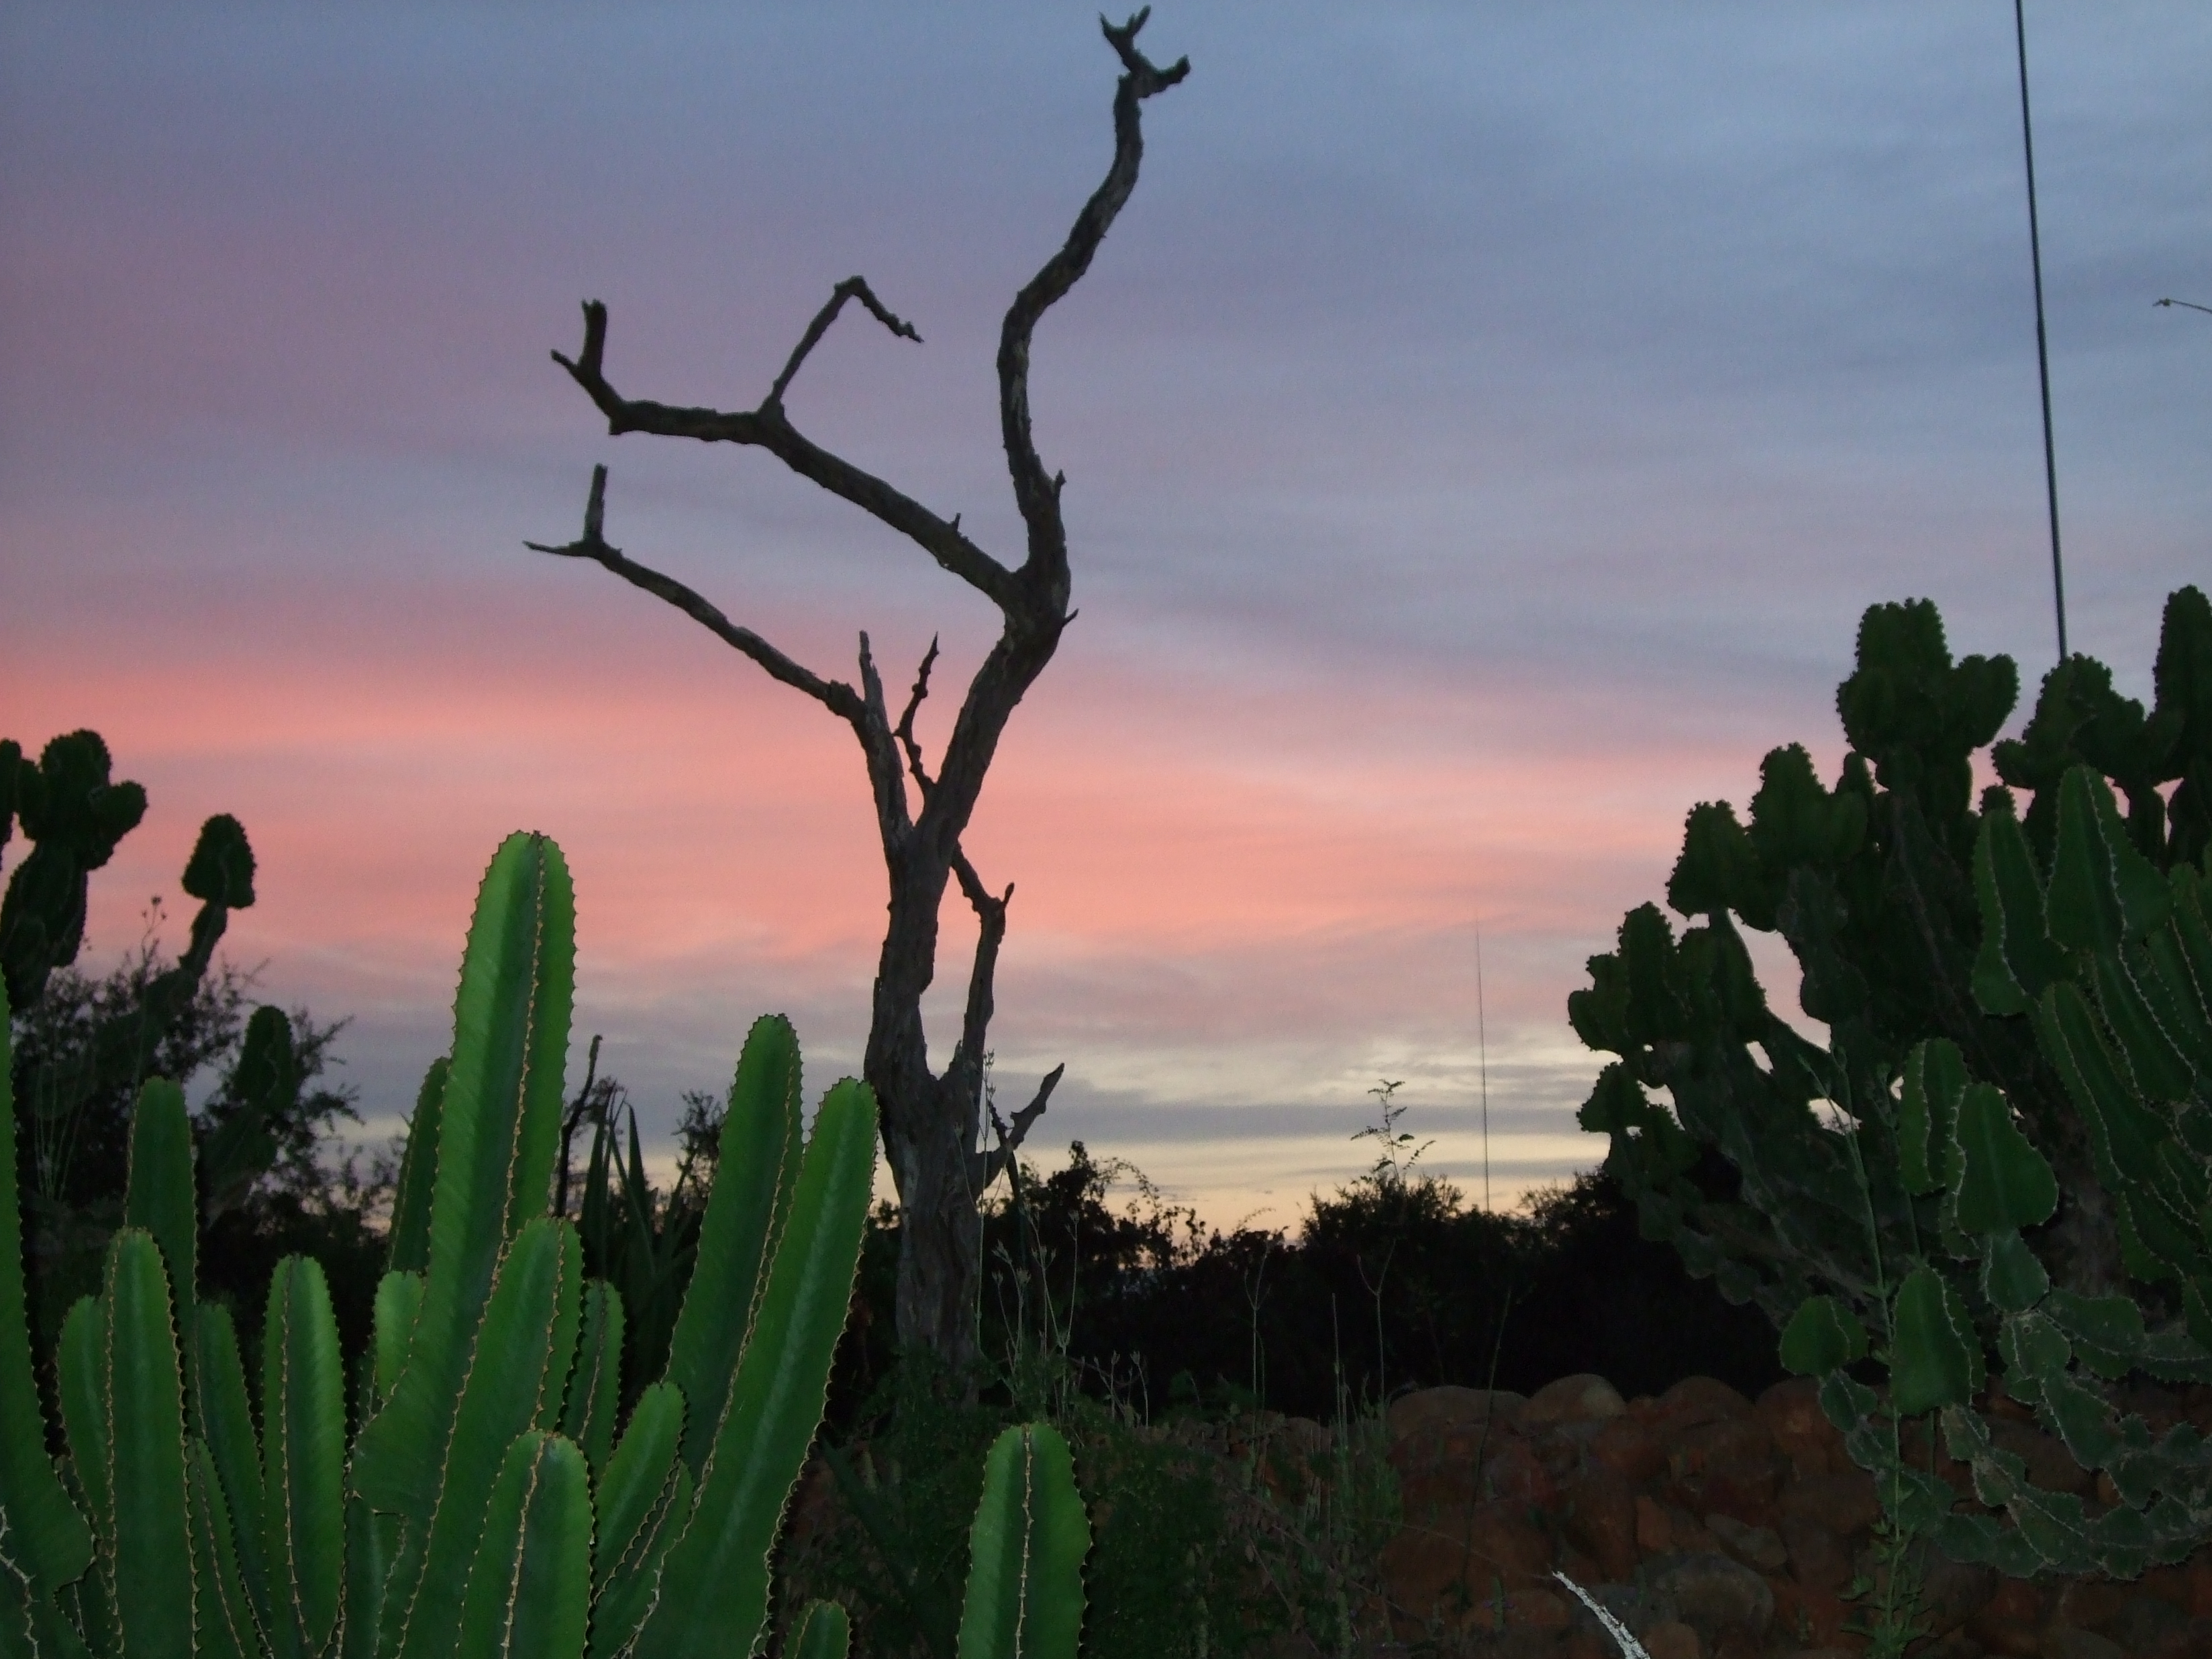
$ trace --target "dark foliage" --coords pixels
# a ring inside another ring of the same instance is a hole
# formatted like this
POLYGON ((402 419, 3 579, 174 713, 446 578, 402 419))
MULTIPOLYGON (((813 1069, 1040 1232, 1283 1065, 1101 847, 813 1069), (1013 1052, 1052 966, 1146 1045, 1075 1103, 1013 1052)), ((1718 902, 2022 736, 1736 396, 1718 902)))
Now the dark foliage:
MULTIPOLYGON (((1629 1395, 1660 1392, 1687 1374, 1711 1374, 1753 1395, 1781 1377, 1773 1330, 1756 1310, 1729 1305, 1709 1282, 1690 1279, 1671 1249, 1641 1237, 1633 1206, 1603 1171, 1588 1172, 1510 1215, 1473 1209, 1451 1183, 1422 1176, 1363 1180, 1312 1202, 1302 1233, 1210 1231, 1122 1164, 1095 1161, 1078 1141, 1063 1168, 1047 1175, 1025 1167, 1018 1195, 988 1207, 983 1223, 991 1277, 983 1307, 986 1353, 1000 1356, 1041 1341, 1064 1355, 1090 1391, 1155 1419, 1183 1409, 1251 1406, 1327 1420, 1336 1410, 1340 1382, 1352 1406, 1440 1382, 1531 1390, 1563 1374, 1595 1370, 1629 1395), (1126 1182, 1135 1196, 1117 1205, 1114 1188, 1126 1182)), ((896 1217, 887 1206, 874 1218, 833 1393, 832 1422, 844 1422, 896 1362, 889 1316, 896 1217)), ((1725 1165, 1705 1175, 1724 1184, 1725 1165)))
MULTIPOLYGON (((322 1024, 304 1008, 277 1020, 283 1076, 257 1079, 247 1059, 251 975, 226 963, 211 969, 161 1028, 143 1076, 164 1076, 203 1096, 192 1112, 204 1166, 205 1148, 246 1109, 249 1091, 265 1141, 253 1162, 258 1172, 234 1195, 202 1195, 208 1218, 199 1254, 200 1295, 229 1304, 247 1341, 261 1320, 261 1297, 276 1260, 291 1252, 312 1255, 323 1263, 348 1348, 367 1343, 376 1280, 383 1268, 382 1206, 389 1180, 380 1164, 331 1158, 330 1137, 342 1121, 358 1121, 352 1087, 325 1080, 342 1022, 322 1024)), ((149 920, 146 939, 115 970, 98 978, 66 965, 50 973, 40 1000, 13 1021, 18 1144, 30 1224, 26 1257, 33 1313, 44 1351, 76 1297, 94 1291, 106 1238, 119 1222, 128 1173, 128 1125, 141 1079, 97 1075, 88 1056, 104 1034, 143 1017, 148 990, 173 971, 149 920), (66 1090, 72 1103, 62 1113, 41 1112, 40 1081, 82 1074, 97 1086, 66 1090)))

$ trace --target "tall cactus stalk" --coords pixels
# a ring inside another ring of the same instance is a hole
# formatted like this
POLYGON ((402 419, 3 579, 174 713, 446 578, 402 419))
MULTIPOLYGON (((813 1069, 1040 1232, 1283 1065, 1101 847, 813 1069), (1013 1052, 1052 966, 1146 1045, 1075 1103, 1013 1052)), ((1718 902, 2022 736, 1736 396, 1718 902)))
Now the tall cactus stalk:
MULTIPOLYGON (((20 1255, 0 1249, 0 1659, 35 1655, 222 1656, 224 1659, 433 1659, 526 1652, 538 1659, 750 1652, 769 1610, 769 1553, 820 1414, 854 1279, 872 1180, 877 1122, 869 1090, 849 1080, 829 1091, 801 1146, 797 1041, 780 1018, 756 1024, 738 1070, 723 1158, 667 1368, 619 1419, 623 1303, 614 1286, 585 1279, 575 1226, 549 1211, 573 983, 573 893, 559 849, 542 836, 514 836, 499 849, 483 883, 463 964, 452 1054, 432 1071, 410 1139, 370 1350, 348 1368, 321 1269, 301 1257, 281 1262, 269 1290, 257 1419, 228 1312, 196 1298, 193 1152, 181 1093, 157 1079, 137 1102, 125 1223, 111 1244, 102 1291, 71 1309, 55 1360, 65 1456, 51 1460, 33 1374, 20 1255), (348 1443, 345 1386, 352 1376, 360 1427, 348 1443)), ((799 1649, 817 1659, 843 1650, 842 1615, 809 1612, 799 1649)), ((0 1138, 0 1208, 17 1212, 13 1137, 0 1138)), ((7 1088, 5 1020, 0 1018, 0 1092, 7 1088)))

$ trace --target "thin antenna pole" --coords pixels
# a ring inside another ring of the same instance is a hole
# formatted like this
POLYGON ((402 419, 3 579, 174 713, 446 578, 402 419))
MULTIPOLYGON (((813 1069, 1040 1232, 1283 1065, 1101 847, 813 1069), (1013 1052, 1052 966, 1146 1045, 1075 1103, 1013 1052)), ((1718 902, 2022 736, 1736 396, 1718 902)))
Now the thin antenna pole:
POLYGON ((1489 1118, 1486 1067, 1486 1013, 1484 997, 1484 981, 1480 923, 1478 920, 1475 931, 1478 1002, 1478 1025, 1483 1158, 1484 1211, 1488 1213, 1492 1209, 1489 1118))
POLYGON ((2043 279, 2041 269, 2024 18, 2024 0, 2014 0, 2017 48, 2030 224, 2049 521, 2058 654, 2062 664, 2069 655, 2060 536, 2043 279))

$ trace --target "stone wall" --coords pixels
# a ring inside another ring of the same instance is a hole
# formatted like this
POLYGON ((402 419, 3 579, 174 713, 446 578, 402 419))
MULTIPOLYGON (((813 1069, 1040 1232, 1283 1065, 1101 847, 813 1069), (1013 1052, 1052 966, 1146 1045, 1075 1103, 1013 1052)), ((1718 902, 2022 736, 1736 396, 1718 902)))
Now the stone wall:
MULTIPOLYGON (((1836 1659, 1863 1651, 1865 1640, 1843 1628, 1858 1612, 1842 1598, 1854 1580, 1874 1571, 1873 1528, 1879 1510, 1872 1478, 1851 1464, 1807 1380, 1780 1383, 1753 1402, 1715 1379, 1692 1376, 1657 1397, 1626 1401, 1601 1376, 1563 1377, 1531 1396, 1460 1388, 1436 1388, 1402 1397, 1389 1408, 1390 1459, 1402 1483, 1404 1522, 1382 1559, 1397 1639, 1411 1650, 1547 1659, 1609 1659, 1618 1650, 1553 1573, 1561 1571, 1587 1588, 1636 1632, 1654 1659, 1836 1659)), ((2212 1659, 2212 1550, 2133 1583, 2005 1581, 1989 1570, 1936 1560, 1924 1583, 1935 1638, 1915 1650, 1937 1659, 2033 1655, 2039 1659, 2212 1659)), ((2087 1482, 2061 1447, 1998 1401, 2002 1431, 2043 1485, 2087 1482)))

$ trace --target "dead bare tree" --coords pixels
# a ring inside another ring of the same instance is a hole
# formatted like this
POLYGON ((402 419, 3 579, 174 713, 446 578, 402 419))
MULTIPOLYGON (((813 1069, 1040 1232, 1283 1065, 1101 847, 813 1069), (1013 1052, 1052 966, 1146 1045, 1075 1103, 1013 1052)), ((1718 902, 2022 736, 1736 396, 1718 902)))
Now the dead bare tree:
POLYGON ((1013 887, 994 895, 961 848, 996 746, 1013 709, 1051 658, 1072 615, 1067 540, 1059 502, 1065 474, 1048 474, 1032 441, 1029 393, 1030 343, 1038 321, 1082 276, 1136 185, 1142 153, 1140 102, 1185 77, 1188 60, 1158 69, 1135 46, 1149 9, 1103 31, 1123 66, 1113 104, 1115 156, 1063 244, 1015 297, 1004 319, 997 361, 1002 442, 1027 544, 1023 562, 1010 568, 909 495, 810 441, 790 422, 782 398, 804 362, 848 301, 856 300, 893 334, 919 342, 917 331, 884 306, 861 276, 837 283, 757 409, 736 413, 623 398, 604 374, 606 306, 586 302, 581 356, 553 354, 607 417, 611 436, 632 432, 762 447, 791 469, 897 531, 998 606, 1003 629, 971 680, 933 776, 914 731, 938 653, 933 641, 898 719, 892 721, 866 632, 859 639, 859 687, 817 675, 681 582, 629 558, 604 538, 606 468, 595 468, 580 540, 532 550, 591 560, 688 614, 780 682, 805 693, 851 726, 863 751, 890 884, 889 917, 876 977, 863 1073, 879 1099, 883 1137, 902 1211, 896 1322, 902 1346, 923 1345, 958 1365, 974 1358, 981 1249, 975 1200, 1012 1158, 1065 1072, 1055 1066, 989 1148, 979 1146, 984 1061, 995 970, 1013 887), (933 976, 940 910, 949 879, 955 879, 981 922, 957 1044, 941 1073, 931 1071, 921 1001, 933 976))

